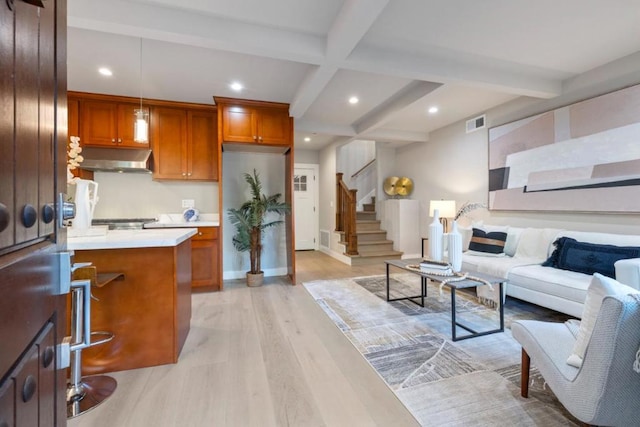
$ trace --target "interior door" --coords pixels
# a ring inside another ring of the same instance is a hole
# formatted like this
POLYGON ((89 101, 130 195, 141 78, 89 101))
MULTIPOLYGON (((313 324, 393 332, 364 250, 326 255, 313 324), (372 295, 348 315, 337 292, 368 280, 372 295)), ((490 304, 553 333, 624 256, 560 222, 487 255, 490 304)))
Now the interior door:
POLYGON ((293 184, 294 202, 295 209, 294 213, 295 219, 295 250, 314 250, 318 248, 318 221, 317 196, 318 192, 317 187, 317 165, 302 166, 297 164, 294 168, 293 184))
POLYGON ((7 1, 0 4, 0 169, 0 426, 66 426, 65 391, 66 375, 57 356, 56 348, 66 331, 66 297, 60 294, 60 258, 58 253, 65 248, 66 235, 55 221, 54 195, 65 185, 66 139, 66 120, 65 108, 66 102, 66 0, 47 0, 41 8, 23 1, 7 1))

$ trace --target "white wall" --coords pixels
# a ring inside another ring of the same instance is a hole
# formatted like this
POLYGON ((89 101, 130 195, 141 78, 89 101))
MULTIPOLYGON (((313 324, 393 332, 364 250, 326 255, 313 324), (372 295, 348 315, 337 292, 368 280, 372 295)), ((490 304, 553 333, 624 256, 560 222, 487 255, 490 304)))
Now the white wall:
MULTIPOLYGON (((423 236, 427 233, 429 199, 455 199, 458 205, 467 201, 486 203, 488 198, 488 131, 484 129, 469 134, 465 134, 465 122, 461 121, 432 133, 427 143, 417 143, 397 149, 396 164, 402 166, 402 173, 414 179, 415 184, 414 197, 421 201, 420 231, 423 236)), ((543 213, 533 212, 503 212, 476 210, 469 216, 474 219, 482 219, 487 223, 521 226, 544 227, 629 234, 640 234, 640 214, 543 213)), ((602 81, 602 73, 596 73, 598 80, 590 85, 583 80, 579 89, 551 100, 537 101, 530 98, 522 98, 503 105, 487 112, 487 119, 489 127, 525 117, 640 82, 640 72, 629 73, 616 69, 623 77, 615 76, 616 86, 612 87, 611 80, 602 81)))
POLYGON ((298 149, 296 148, 294 152, 294 159, 295 163, 319 164, 319 150, 310 150, 298 149))
MULTIPOLYGON (((233 246, 232 238, 235 233, 235 229, 228 219, 226 211, 230 208, 238 208, 251 197, 250 189, 243 176, 244 172, 252 174, 255 167, 259 175, 262 185, 262 192, 268 196, 278 193, 282 194, 280 201, 284 201, 285 181, 285 156, 280 154, 228 152, 223 152, 223 172, 222 176, 223 190, 223 205, 220 211, 221 222, 224 230, 222 246, 223 262, 223 279, 243 278, 249 269, 249 253, 238 253, 233 246)), ((263 238, 262 269, 266 276, 278 276, 287 274, 286 230, 283 225, 266 231, 263 238)))
MULTIPOLYGON (((181 206, 182 199, 195 199, 195 206, 203 213, 218 213, 218 183, 206 182, 152 181, 152 174, 124 173, 95 172, 94 179, 99 185, 98 192, 99 200, 94 213, 94 218, 151 218, 156 217, 161 213, 180 213, 184 210, 181 206)), ((70 185, 67 191, 71 197, 75 191, 75 185, 70 185)))

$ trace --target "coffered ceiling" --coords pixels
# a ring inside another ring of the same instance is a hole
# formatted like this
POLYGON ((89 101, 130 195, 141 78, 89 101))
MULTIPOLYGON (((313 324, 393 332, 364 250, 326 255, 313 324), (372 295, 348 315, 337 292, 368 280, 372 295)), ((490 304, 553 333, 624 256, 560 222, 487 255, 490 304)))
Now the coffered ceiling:
POLYGON ((354 138, 382 140, 397 145, 428 140, 431 131, 521 96, 548 98, 560 95, 567 79, 640 50, 640 3, 636 0, 515 0, 180 0, 68 0, 68 87, 72 90, 213 104, 213 95, 290 103, 290 114, 295 118, 296 148, 318 149, 333 141, 354 138), (97 73, 98 67, 110 67, 114 76, 104 77, 97 73), (239 94, 228 87, 236 80, 245 87, 239 94), (359 98, 357 105, 347 102, 352 95, 359 98), (426 111, 435 105, 440 109, 433 115, 426 111))

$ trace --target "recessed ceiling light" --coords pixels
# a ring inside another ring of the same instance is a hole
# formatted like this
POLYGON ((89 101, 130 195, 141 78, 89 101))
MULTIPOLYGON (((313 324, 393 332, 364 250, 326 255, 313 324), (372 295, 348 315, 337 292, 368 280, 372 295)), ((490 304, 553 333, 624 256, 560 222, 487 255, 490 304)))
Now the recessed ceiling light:
POLYGON ((433 114, 437 113, 439 110, 439 108, 435 106, 433 106, 428 109, 428 113, 433 114))
POLYGON ((359 101, 358 97, 354 96, 353 96, 349 98, 349 103, 352 104, 357 104, 359 101))
POLYGON ((102 67, 98 70, 101 75, 106 76, 112 76, 113 74, 113 73, 110 69, 105 67, 102 67))
POLYGON ((310 142, 311 140, 311 138, 309 137, 305 137, 304 140, 306 142, 310 142))
POLYGON ((239 92, 243 89, 243 85, 241 83, 237 82, 234 82, 230 84, 230 88, 235 91, 238 92, 239 92))

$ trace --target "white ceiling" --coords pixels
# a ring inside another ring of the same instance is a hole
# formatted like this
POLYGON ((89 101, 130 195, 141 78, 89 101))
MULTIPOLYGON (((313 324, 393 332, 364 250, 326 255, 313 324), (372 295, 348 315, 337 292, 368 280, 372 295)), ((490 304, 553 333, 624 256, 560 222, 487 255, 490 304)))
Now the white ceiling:
POLYGON ((459 120, 469 118, 521 95, 548 98, 560 95, 564 80, 640 50, 640 3, 636 0, 512 0, 180 0, 68 0, 68 88, 74 90, 151 98, 213 104, 213 95, 291 103, 290 113, 295 119, 295 148, 318 149, 333 141, 363 138, 389 142, 396 146, 417 141, 427 141, 430 132, 459 120), (228 85, 233 81, 241 81, 246 88, 240 93, 232 92, 228 85), (111 68, 115 74, 107 79, 96 72, 101 65, 111 68), (348 104, 348 98, 355 95, 361 100, 357 105, 348 104), (430 106, 439 106, 438 114, 427 114, 430 106))

